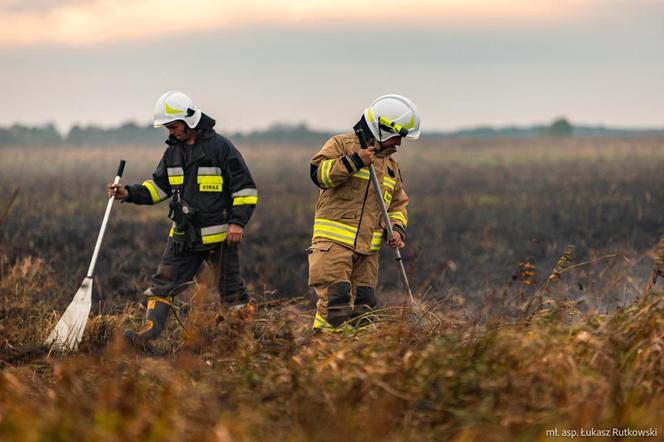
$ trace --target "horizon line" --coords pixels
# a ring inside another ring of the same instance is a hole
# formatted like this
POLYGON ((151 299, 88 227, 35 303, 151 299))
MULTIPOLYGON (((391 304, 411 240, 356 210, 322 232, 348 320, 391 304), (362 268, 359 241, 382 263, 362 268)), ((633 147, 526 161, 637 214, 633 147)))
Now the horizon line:
MULTIPOLYGON (((664 131, 664 123, 660 126, 652 126, 616 125, 601 123, 576 122, 564 116, 557 116, 545 122, 490 124, 480 123, 452 128, 441 128, 423 129, 423 134, 452 134, 460 132, 476 130, 493 130, 497 131, 513 129, 531 129, 551 126, 555 122, 562 119, 567 121, 572 128, 595 129, 602 129, 612 131, 664 131)), ((14 127, 23 127, 29 129, 41 129, 54 128, 59 135, 64 137, 68 136, 74 128, 86 130, 93 128, 107 131, 116 130, 131 125, 145 129, 153 129, 152 123, 148 121, 143 123, 130 119, 117 124, 107 125, 99 123, 74 123, 66 130, 62 130, 55 122, 49 121, 42 123, 32 123, 14 122, 8 126, 0 125, 0 130, 8 130, 14 127)), ((224 128, 218 124, 214 125, 218 132, 222 132, 245 135, 270 131, 278 128, 291 129, 301 128, 311 133, 341 133, 351 128, 341 129, 336 129, 317 127, 303 121, 286 122, 282 121, 275 121, 266 126, 247 129, 224 128)), ((162 128, 153 128, 157 131, 162 128)))

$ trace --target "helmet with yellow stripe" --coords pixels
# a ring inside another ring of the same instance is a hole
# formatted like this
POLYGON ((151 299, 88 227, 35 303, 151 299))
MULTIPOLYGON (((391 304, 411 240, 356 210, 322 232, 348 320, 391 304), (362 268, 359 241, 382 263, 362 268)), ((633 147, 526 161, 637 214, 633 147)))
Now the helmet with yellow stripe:
POLYGON ((420 115, 414 103, 404 96, 393 94, 389 94, 377 98, 364 112, 364 118, 374 138, 380 142, 398 136, 405 137, 411 139, 418 139, 420 135, 420 115))
POLYGON ((195 128, 199 123, 202 113, 200 109, 197 109, 190 97, 183 93, 178 91, 168 91, 160 97, 155 106, 154 113, 154 127, 161 127, 175 121, 181 120, 191 129, 195 128))

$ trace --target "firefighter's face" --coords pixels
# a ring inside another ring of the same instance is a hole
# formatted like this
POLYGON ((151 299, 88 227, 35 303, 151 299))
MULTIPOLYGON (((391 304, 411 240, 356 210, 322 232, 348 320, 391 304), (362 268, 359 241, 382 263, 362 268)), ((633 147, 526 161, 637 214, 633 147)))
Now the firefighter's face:
POLYGON ((168 130, 169 136, 173 137, 181 141, 186 141, 188 137, 187 131, 186 130, 186 126, 184 122, 177 120, 179 121, 174 121, 164 126, 168 130))
POLYGON ((382 142, 381 144, 383 149, 385 149, 394 148, 396 151, 397 146, 401 146, 402 137, 400 136, 396 136, 382 142))

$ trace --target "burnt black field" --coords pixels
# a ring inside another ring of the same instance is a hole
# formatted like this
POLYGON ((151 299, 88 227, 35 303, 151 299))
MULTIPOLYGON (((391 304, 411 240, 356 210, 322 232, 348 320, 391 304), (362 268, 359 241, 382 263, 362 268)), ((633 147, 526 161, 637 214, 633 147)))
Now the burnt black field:
POLYGON ((205 283, 208 273, 203 268, 198 283, 174 304, 182 325, 172 318, 155 346, 160 354, 145 354, 126 347, 120 331, 141 325, 145 310, 139 300, 161 256, 169 226, 167 203, 154 207, 115 203, 96 270, 92 312, 77 354, 50 353, 42 343, 84 279, 106 205, 105 185, 113 179, 119 159, 126 159, 125 183, 141 182, 150 176, 162 153, 161 146, 0 148, 0 236, 0 440, 318 440, 462 440, 475 441, 549 440, 557 429, 659 430, 664 419, 664 294, 660 282, 664 263, 664 138, 553 138, 463 139, 406 144, 397 155, 411 201, 407 242, 403 255, 418 303, 408 305, 390 249, 383 248, 379 290, 380 308, 371 318, 371 327, 350 334, 314 336, 311 332, 315 299, 306 287, 307 255, 317 190, 309 178, 309 159, 320 146, 239 145, 258 185, 259 202, 242 247, 244 277, 257 303, 236 313, 225 310, 205 283), (16 190, 15 203, 5 211, 16 190))

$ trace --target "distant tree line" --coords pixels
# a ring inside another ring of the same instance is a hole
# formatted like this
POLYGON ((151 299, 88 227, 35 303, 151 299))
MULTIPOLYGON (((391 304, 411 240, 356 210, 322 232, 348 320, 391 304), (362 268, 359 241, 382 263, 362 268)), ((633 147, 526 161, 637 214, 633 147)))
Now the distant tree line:
POLYGON ((31 127, 20 124, 16 124, 8 128, 4 128, 0 127, 0 145, 23 145, 27 146, 34 145, 58 145, 63 144, 63 137, 52 124, 36 127, 31 127))
MULTIPOLYGON (((8 128, 0 128, 0 145, 11 146, 63 146, 117 145, 140 144, 162 144, 167 137, 166 130, 157 130, 149 124, 142 126, 132 122, 128 122, 118 127, 112 128, 104 128, 93 125, 84 127, 77 125, 73 126, 66 135, 62 135, 53 124, 32 127, 21 124, 15 124, 8 128)), ((295 144, 310 143, 320 144, 333 135, 331 132, 317 131, 311 130, 304 124, 293 125, 283 124, 276 124, 264 130, 258 130, 246 133, 230 133, 220 130, 221 133, 238 142, 268 143, 291 143, 295 144)))
MULTIPOLYGON (((162 144, 166 137, 165 130, 156 130, 149 124, 140 126, 132 121, 113 128, 103 128, 95 125, 85 126, 74 125, 66 135, 61 134, 53 124, 32 127, 17 123, 7 128, 0 127, 0 146, 63 146, 117 145, 140 144, 162 144)), ((550 124, 525 127, 508 127, 502 128, 480 127, 449 132, 423 132, 423 139, 454 138, 478 138, 501 137, 510 138, 544 136, 566 137, 571 135, 580 136, 625 136, 649 134, 654 135, 664 135, 664 129, 617 129, 600 126, 573 126, 566 118, 562 117, 555 120, 550 124)), ((264 130, 257 130, 246 133, 238 132, 232 133, 220 131, 236 142, 275 144, 320 144, 333 135, 332 132, 312 130, 306 125, 302 123, 297 125, 283 124, 275 124, 264 130)))

